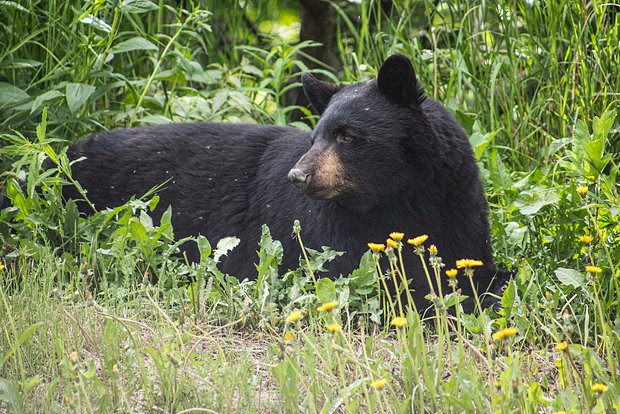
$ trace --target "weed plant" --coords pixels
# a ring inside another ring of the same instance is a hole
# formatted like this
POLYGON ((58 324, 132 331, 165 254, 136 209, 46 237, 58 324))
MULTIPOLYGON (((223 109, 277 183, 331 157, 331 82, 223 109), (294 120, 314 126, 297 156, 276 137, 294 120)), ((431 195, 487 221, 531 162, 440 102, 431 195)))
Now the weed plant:
POLYGON ((323 269, 342 251, 307 249, 303 243, 303 229, 291 223, 300 247, 299 269, 281 269, 282 245, 263 227, 255 259, 259 277, 252 282, 221 273, 217 263, 239 242, 235 237, 209 241, 199 236, 175 242, 170 208, 157 224, 149 216, 159 199, 143 193, 123 206, 81 217, 74 202, 61 199, 61 186, 74 184, 65 145, 93 132, 116 127, 188 121, 253 122, 310 127, 291 118, 292 110, 301 110, 310 125, 315 121, 307 109, 287 106, 285 96, 307 69, 299 58, 313 43, 292 43, 259 31, 265 21, 275 22, 278 3, 274 0, 173 2, 140 0, 57 2, 0 2, 0 186, 11 206, 0 210, 0 412, 389 412, 608 413, 620 411, 620 200, 618 184, 620 134, 617 110, 620 87, 620 25, 616 4, 595 2, 469 1, 445 2, 398 0, 388 12, 375 0, 363 0, 360 5, 334 0, 342 74, 320 74, 347 82, 373 78, 383 59, 395 52, 410 56, 427 94, 445 103, 470 135, 490 202, 493 239, 498 258, 516 273, 500 300, 501 307, 463 314, 459 287, 475 282, 477 258, 443 264, 440 247, 422 235, 393 233, 384 240, 359 240, 370 247, 355 271, 335 280, 323 278, 323 269), (427 271, 415 278, 435 287, 448 277, 448 289, 432 289, 429 309, 415 309, 406 296, 412 288, 401 257, 417 254, 427 271), (202 260, 190 264, 176 252, 181 242, 197 243, 202 260), (394 283, 402 294, 392 297, 385 292, 394 283))

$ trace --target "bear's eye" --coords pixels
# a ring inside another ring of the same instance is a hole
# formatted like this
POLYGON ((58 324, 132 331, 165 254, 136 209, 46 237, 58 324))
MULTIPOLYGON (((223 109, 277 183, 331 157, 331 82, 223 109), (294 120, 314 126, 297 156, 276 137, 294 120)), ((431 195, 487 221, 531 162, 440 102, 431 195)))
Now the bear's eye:
POLYGON ((337 137, 337 142, 348 144, 352 142, 353 140, 352 136, 339 134, 337 137))

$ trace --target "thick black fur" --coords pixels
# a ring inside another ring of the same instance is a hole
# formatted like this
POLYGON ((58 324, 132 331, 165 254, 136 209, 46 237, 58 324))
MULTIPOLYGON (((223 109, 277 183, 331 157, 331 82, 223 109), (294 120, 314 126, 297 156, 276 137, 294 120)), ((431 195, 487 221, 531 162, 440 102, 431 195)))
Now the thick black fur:
MULTIPOLYGON (((225 236, 238 236, 242 242, 222 264, 223 270, 240 278, 255 278, 254 265, 261 224, 267 223, 275 239, 282 240, 284 248, 283 270, 298 266, 299 247, 291 235, 293 220, 300 219, 304 243, 315 250, 325 245, 348 253, 330 264, 330 275, 347 274, 356 267, 369 242, 383 242, 391 231, 402 231, 411 237, 427 233, 448 267, 453 267, 457 259, 470 258, 482 260, 485 266, 476 270, 475 278, 482 290, 498 290, 507 275, 500 272, 500 283, 491 283, 498 272, 493 259, 487 215, 487 206, 473 152, 466 135, 448 111, 440 104, 424 95, 408 58, 396 55, 385 61, 377 80, 345 86, 337 86, 320 81, 308 74, 303 77, 305 91, 312 104, 322 115, 312 134, 287 127, 209 123, 179 124, 123 129, 102 133, 72 145, 68 153, 71 159, 87 158, 73 165, 73 175, 88 192, 89 199, 99 209, 119 205, 134 195, 142 195, 151 188, 166 182, 156 215, 160 215, 170 203, 173 209, 173 223, 176 237, 201 234, 213 242, 225 236), (298 171, 289 178, 295 185, 289 183, 287 177, 292 169, 298 171)), ((414 299, 421 302, 428 289, 418 259, 411 254, 405 254, 408 275, 413 281, 414 299)), ((187 246, 189 258, 197 261, 197 250, 187 246)), ((79 199, 75 190, 67 187, 65 196, 79 199)), ((468 282, 463 279, 459 285, 468 293, 468 282)), ((81 204, 83 211, 88 213, 88 206, 81 204)))

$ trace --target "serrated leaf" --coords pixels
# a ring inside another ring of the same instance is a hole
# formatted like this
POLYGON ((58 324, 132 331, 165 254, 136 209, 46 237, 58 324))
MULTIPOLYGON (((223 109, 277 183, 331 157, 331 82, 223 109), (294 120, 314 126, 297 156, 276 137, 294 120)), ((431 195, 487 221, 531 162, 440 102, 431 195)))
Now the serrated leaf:
POLYGON ((219 259, 233 249, 240 243, 240 239, 236 237, 226 237, 219 240, 214 254, 214 258, 215 262, 219 262, 219 259))
POLYGON ((578 271, 574 269, 560 267, 554 271, 555 274, 559 281, 567 285, 570 285, 576 287, 581 287, 585 285, 586 281, 585 275, 578 271))
POLYGON ((534 189, 534 190, 522 193, 513 204, 519 208, 520 212, 525 215, 534 215, 545 206, 557 203, 559 198, 553 189, 541 190, 534 189))
POLYGON ((139 36, 137 36, 121 42, 112 47, 110 50, 112 53, 117 54, 137 50, 158 50, 158 47, 148 40, 139 36))
POLYGON ((94 86, 82 83, 68 83, 66 86, 66 98, 67 104, 71 113, 75 113, 81 108, 96 89, 94 86))

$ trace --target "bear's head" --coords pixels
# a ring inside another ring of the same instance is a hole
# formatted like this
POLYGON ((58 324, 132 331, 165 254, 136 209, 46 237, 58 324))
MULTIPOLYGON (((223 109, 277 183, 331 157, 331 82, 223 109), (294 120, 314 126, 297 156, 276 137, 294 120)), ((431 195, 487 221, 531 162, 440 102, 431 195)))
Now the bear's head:
POLYGON ((312 146, 289 172, 288 179, 307 196, 319 199, 335 200, 354 210, 365 211, 381 202, 414 191, 418 184, 428 182, 432 173, 428 165, 429 149, 433 144, 434 136, 422 108, 425 98, 409 59, 400 55, 393 55, 383 63, 376 80, 344 86, 321 81, 308 73, 301 76, 304 90, 310 102, 321 116, 312 134, 312 146))

